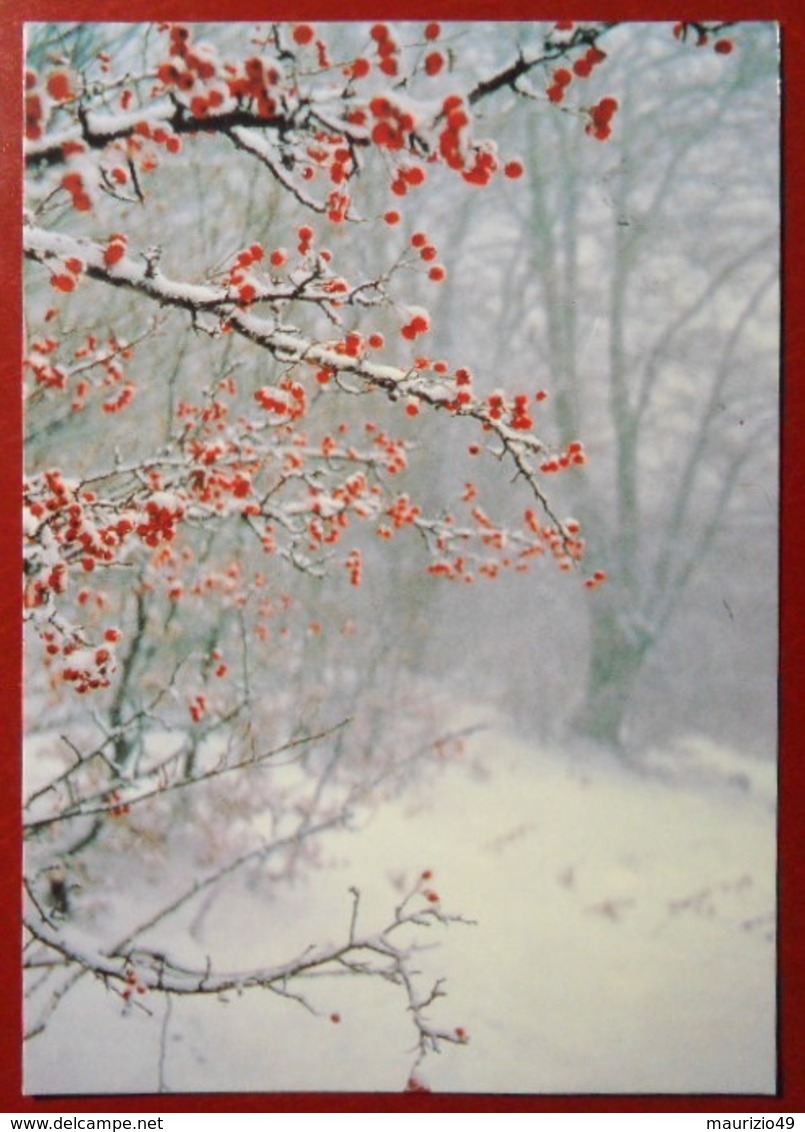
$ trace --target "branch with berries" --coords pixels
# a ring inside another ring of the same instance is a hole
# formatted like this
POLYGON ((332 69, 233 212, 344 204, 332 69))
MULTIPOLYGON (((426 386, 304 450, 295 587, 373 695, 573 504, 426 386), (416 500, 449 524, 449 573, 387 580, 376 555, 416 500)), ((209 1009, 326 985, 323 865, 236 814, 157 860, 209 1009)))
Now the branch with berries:
MULTIPOLYGON (((393 911, 392 917, 375 931, 358 931, 360 892, 351 888, 352 905, 348 931, 339 942, 311 946, 287 960, 267 967, 233 971, 219 970, 211 959, 201 968, 137 943, 146 930, 175 911, 183 900, 173 904, 114 944, 105 948, 88 945, 85 936, 49 912, 27 881, 23 922, 28 938, 26 949, 28 969, 51 970, 59 965, 69 974, 70 986, 87 974, 97 979, 127 1007, 136 1006, 149 1012, 148 996, 191 997, 212 995, 218 998, 259 988, 296 1001, 311 1013, 338 1025, 342 1019, 341 1012, 319 1009, 304 988, 312 979, 342 975, 383 981, 401 989, 416 1037, 413 1076, 428 1053, 438 1052, 442 1044, 465 1044, 469 1039, 464 1027, 444 1028, 433 1023, 430 1010, 444 994, 442 979, 422 990, 416 963, 421 944, 396 942, 401 934, 471 921, 446 912, 431 884, 433 873, 426 869, 393 911)), ((189 896, 195 899, 208 884, 217 884, 231 867, 194 886, 189 896)), ((26 1034, 29 1040, 42 1032, 52 1004, 26 1034)))

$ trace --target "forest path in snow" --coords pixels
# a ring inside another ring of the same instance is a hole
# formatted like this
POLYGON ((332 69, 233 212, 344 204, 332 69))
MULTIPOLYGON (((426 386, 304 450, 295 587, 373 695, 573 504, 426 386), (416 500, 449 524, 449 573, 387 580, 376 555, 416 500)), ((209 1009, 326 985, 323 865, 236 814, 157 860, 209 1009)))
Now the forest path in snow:
MULTIPOLYGON (((416 1072, 431 1089, 448 1092, 599 1093, 770 1093, 775 1089, 775 819, 772 801, 733 776, 714 781, 687 780, 677 783, 622 767, 613 759, 539 751, 496 727, 474 734, 461 761, 381 806, 360 831, 327 836, 326 865, 269 901, 243 882, 220 896, 204 920, 203 946, 219 966, 261 964, 332 936, 350 919, 350 885, 361 890, 360 923, 381 926, 406 886, 428 868, 445 910, 476 922, 428 929, 420 963, 423 990, 443 974, 445 994, 431 1008, 434 1023, 467 1029, 469 1042, 429 1056, 416 1072)), ((161 1014, 122 1017, 119 1005, 96 984, 70 994, 28 1054, 28 1087, 46 1083, 48 1092, 155 1091, 157 1081, 172 1091, 400 1090, 407 1079, 415 1036, 396 987, 350 976, 314 980, 303 989, 318 1014, 265 992, 250 992, 228 1002, 180 1002, 173 1007, 160 1051, 161 1014)))

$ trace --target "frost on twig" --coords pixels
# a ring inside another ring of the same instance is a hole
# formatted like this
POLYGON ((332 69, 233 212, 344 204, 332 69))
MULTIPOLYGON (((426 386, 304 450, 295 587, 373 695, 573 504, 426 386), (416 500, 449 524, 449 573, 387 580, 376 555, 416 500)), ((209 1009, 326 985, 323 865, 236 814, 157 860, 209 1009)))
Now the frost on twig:
MULTIPOLYGON (((61 997, 86 975, 94 977, 125 1003, 147 1010, 154 994, 168 999, 190 996, 220 996, 260 989, 294 1000, 313 1014, 326 1013, 315 1006, 308 984, 317 977, 345 974, 358 978, 379 980, 399 988, 416 1035, 414 1069, 429 1052, 438 1052, 442 1043, 460 1044, 468 1040, 463 1028, 443 1029, 433 1024, 428 1010, 443 994, 442 979, 424 990, 415 959, 420 945, 411 941, 408 929, 425 930, 436 925, 468 922, 461 917, 445 913, 433 891, 425 886, 426 872, 394 910, 392 917, 375 932, 358 931, 359 892, 351 889, 353 904, 348 933, 340 942, 311 946, 288 960, 268 966, 235 971, 218 969, 211 960, 198 968, 138 944, 139 938, 182 906, 183 900, 176 900, 107 949, 90 945, 84 936, 69 925, 48 915, 27 884, 24 924, 28 939, 26 946, 31 968, 62 968, 62 985, 51 991, 39 1018, 28 1028, 29 1039, 41 1033, 61 997)), ((185 899, 194 898, 206 884, 217 884, 226 874, 245 863, 245 859, 223 869, 185 894, 185 899)))

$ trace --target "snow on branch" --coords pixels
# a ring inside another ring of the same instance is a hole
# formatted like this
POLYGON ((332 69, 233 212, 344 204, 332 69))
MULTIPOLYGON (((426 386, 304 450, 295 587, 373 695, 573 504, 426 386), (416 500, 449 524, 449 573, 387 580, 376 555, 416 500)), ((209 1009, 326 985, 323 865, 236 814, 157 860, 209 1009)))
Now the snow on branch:
POLYGON ((253 303, 304 301, 321 305, 349 303, 353 295, 366 289, 366 283, 355 289, 338 289, 335 295, 313 277, 305 285, 281 284, 257 288, 247 303, 239 302, 238 292, 228 286, 177 282, 165 276, 147 254, 144 265, 124 254, 109 264, 105 249, 95 243, 27 225, 24 231, 25 255, 47 266, 69 258, 81 260, 87 277, 110 285, 130 289, 166 307, 182 308, 192 315, 211 314, 219 316, 222 324, 287 364, 300 363, 334 374, 357 378, 368 387, 381 389, 393 402, 405 397, 439 410, 478 421, 484 429, 499 438, 504 454, 510 457, 545 513, 568 538, 538 481, 539 470, 531 458, 546 452, 546 442, 525 427, 515 408, 510 424, 503 417, 503 397, 482 400, 461 388, 461 379, 441 380, 417 370, 384 365, 350 353, 343 352, 286 329, 274 319, 254 314, 253 303))
MULTIPOLYGON (((182 751, 170 755, 146 771, 139 770, 135 776, 126 775, 124 768, 115 768, 119 786, 111 793, 107 787, 75 797, 75 786, 69 789, 70 798, 53 813, 23 818, 24 837, 30 837, 48 827, 83 818, 128 813, 134 807, 155 798, 162 798, 175 791, 196 787, 231 774, 251 773, 283 755, 322 741, 350 722, 345 720, 335 726, 315 734, 293 739, 263 752, 249 755, 235 762, 219 762, 210 768, 188 776, 182 773, 180 767, 182 751)), ((84 767, 89 759, 85 758, 36 793, 25 804, 25 811, 30 810, 35 802, 49 803, 49 796, 84 767)))
MULTIPOLYGON (((320 1013, 304 990, 304 981, 316 976, 347 974, 359 978, 379 979, 400 988, 405 997, 407 1012, 416 1032, 414 1070, 428 1051, 438 1051, 441 1043, 464 1044, 469 1039, 462 1027, 449 1030, 434 1025, 427 1010, 443 993, 440 979, 427 990, 420 989, 416 961, 418 944, 397 942, 402 930, 470 922, 462 917, 444 913, 438 895, 427 885, 431 875, 426 871, 394 909, 390 920, 373 932, 358 932, 360 893, 354 888, 350 889, 353 903, 347 933, 337 942, 311 946, 288 960, 262 968, 233 971, 218 971, 210 958, 204 967, 196 967, 136 943, 157 917, 128 934, 125 940, 104 949, 87 940, 84 934, 47 914, 27 883, 23 922, 30 939, 44 948, 44 955, 29 957, 30 968, 52 965, 55 960, 73 972, 72 980, 90 973, 127 1002, 132 1000, 142 1006, 143 996, 154 993, 177 996, 218 996, 260 988, 294 999, 314 1014, 320 1013)), ((42 1032, 39 1026, 32 1027, 29 1038, 42 1032)), ((224 874, 223 869, 215 878, 216 883, 224 874)))
MULTIPOLYGON (((283 327, 278 321, 253 313, 253 303, 307 302, 321 305, 333 302, 333 292, 315 278, 302 285, 273 285, 255 289, 244 304, 234 288, 212 284, 194 284, 168 279, 146 253, 143 265, 124 253, 110 265, 104 248, 98 244, 27 225, 24 230, 24 250, 27 257, 49 266, 65 259, 79 259, 88 277, 116 287, 126 287, 162 305, 182 309, 194 314, 216 314, 224 325, 287 364, 303 363, 331 373, 355 377, 368 387, 383 390, 392 401, 405 397, 456 416, 472 418, 500 439, 503 451, 513 462, 546 514, 562 530, 562 523, 553 512, 538 481, 538 470, 529 457, 539 456, 547 448, 543 440, 524 427, 514 412, 512 425, 501 418, 502 397, 482 401, 458 387, 461 381, 437 379, 433 374, 376 363, 353 353, 340 351, 283 327)), ((338 289, 335 296, 338 306, 349 303, 353 295, 364 290, 365 284, 357 288, 338 289)))

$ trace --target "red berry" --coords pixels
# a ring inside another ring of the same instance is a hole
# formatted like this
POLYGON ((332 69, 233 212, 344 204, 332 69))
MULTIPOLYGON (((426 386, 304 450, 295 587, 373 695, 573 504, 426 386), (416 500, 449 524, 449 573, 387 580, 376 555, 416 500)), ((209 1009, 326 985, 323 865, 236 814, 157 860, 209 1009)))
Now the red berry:
POLYGON ((371 72, 371 64, 366 58, 359 58, 354 61, 349 69, 349 73, 352 78, 357 79, 366 77, 371 72))
POLYGON ((49 95, 57 102, 63 102, 74 96, 69 76, 65 71, 58 71, 52 73, 49 77, 47 83, 47 90, 49 95))
POLYGON ((424 66, 426 73, 430 76, 435 76, 441 71, 444 64, 444 56, 439 52, 432 52, 427 55, 424 62, 424 66))
POLYGON ((106 247, 103 255, 104 261, 107 266, 111 266, 117 263, 125 256, 126 248, 125 243, 118 240, 113 240, 106 247))
POLYGON ((66 293, 73 291, 76 285, 74 275, 58 273, 52 276, 50 281, 51 285, 56 289, 66 293))
POLYGON ((315 30, 310 24, 299 24, 293 30, 292 37, 297 45, 302 46, 311 42, 315 36, 315 30))

